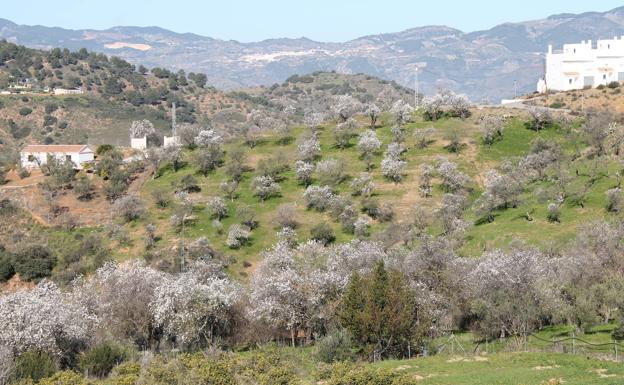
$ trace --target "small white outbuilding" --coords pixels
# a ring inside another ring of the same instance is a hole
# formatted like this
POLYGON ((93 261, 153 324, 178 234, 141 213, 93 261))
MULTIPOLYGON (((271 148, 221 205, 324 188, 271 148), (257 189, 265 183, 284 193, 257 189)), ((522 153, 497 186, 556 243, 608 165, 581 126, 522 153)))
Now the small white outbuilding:
POLYGON ((82 169, 85 163, 94 162, 95 152, 87 145, 27 145, 21 152, 21 166, 28 169, 37 168, 46 163, 49 155, 51 155, 60 160, 68 160, 74 163, 76 169, 82 169))

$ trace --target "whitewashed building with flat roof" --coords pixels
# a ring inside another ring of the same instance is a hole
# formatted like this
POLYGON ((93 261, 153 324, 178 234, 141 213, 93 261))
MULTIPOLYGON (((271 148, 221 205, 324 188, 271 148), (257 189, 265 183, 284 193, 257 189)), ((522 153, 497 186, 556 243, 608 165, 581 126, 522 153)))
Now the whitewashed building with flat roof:
POLYGON ((56 159, 72 161, 76 169, 82 169, 85 163, 93 162, 95 157, 95 152, 87 145, 28 145, 20 152, 22 167, 28 169, 37 168, 47 163, 48 155, 53 155, 56 159))
POLYGON ((537 82, 537 91, 542 93, 548 90, 555 91, 564 91, 580 89, 587 87, 593 88, 602 85, 606 85, 612 82, 624 82, 624 36, 610 40, 586 41, 576 44, 565 44, 562 50, 554 50, 550 44, 546 57, 545 76, 537 82))

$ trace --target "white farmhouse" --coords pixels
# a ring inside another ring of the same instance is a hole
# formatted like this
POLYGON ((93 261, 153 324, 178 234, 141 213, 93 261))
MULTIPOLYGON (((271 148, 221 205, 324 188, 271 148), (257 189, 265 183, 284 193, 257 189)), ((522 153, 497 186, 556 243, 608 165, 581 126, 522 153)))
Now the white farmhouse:
POLYGON ((548 90, 559 91, 582 89, 586 87, 595 87, 608 84, 615 81, 620 82, 624 81, 624 35, 620 38, 616 37, 611 40, 598 40, 595 44, 590 40, 575 44, 565 44, 562 51, 553 51, 552 44, 548 48, 548 52, 546 56, 546 73, 544 78, 540 79, 537 85, 537 91, 542 93, 548 90))
POLYGON ((51 155, 60 160, 68 160, 73 162, 76 169, 82 169, 85 163, 93 162, 95 154, 93 150, 87 145, 27 145, 21 152, 21 163, 22 167, 30 169, 39 167, 47 162, 48 155, 51 155))
POLYGON ((59 95, 78 94, 83 94, 83 91, 81 87, 77 87, 77 88, 70 89, 62 88, 54 88, 53 93, 55 95, 59 95))

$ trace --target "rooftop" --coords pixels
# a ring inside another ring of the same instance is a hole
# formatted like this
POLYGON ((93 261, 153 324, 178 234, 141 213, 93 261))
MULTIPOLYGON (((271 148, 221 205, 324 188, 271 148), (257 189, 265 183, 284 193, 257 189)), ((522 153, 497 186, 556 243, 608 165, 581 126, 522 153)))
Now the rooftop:
POLYGON ((79 145, 27 145, 21 152, 40 153, 79 153, 88 151, 93 152, 93 151, 88 145, 83 144, 79 145))

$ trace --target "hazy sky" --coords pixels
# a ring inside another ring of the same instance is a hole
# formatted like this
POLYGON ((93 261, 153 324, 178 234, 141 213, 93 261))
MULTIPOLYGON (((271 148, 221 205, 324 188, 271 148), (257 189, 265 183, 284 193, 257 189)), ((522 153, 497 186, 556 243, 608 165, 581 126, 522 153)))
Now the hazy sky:
POLYGON ((424 25, 443 24, 467 31, 486 29, 503 22, 542 18, 552 14, 568 12, 604 11, 624 5, 624 1, 538 0, 430 0, 426 1, 390 0, 214 0, 197 1, 187 0, 159 0, 147 1, 125 0, 1 0, 0 16, 20 24, 37 24, 77 29, 87 28, 102 29, 119 25, 160 26, 178 32, 190 32, 222 39, 233 39, 246 42, 279 37, 305 37, 322 41, 344 41, 364 35, 385 32, 393 32, 424 25))

